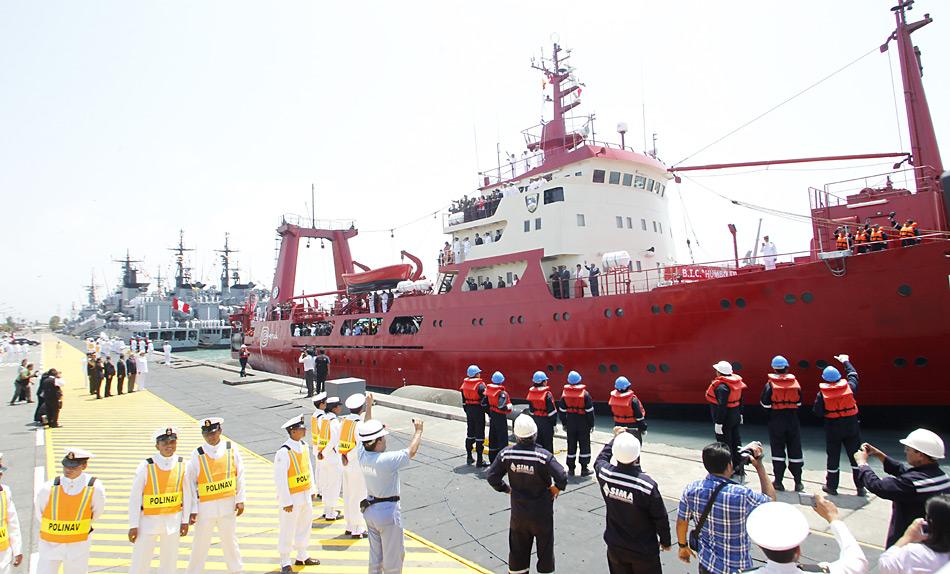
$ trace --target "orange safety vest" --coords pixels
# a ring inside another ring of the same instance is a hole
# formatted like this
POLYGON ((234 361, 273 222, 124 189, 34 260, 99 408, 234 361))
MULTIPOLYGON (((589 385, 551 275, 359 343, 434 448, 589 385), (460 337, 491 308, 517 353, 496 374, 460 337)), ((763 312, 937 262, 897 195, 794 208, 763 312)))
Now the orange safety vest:
POLYGON ((183 482, 185 477, 183 458, 179 456, 178 464, 168 471, 163 470, 158 467, 153 458, 146 459, 147 464, 146 482, 143 489, 143 497, 141 507, 144 515, 160 515, 177 513, 183 509, 183 482))
POLYGON ((315 437, 314 443, 318 451, 322 451, 329 443, 331 432, 331 419, 326 414, 319 417, 316 422, 317 428, 316 432, 313 433, 315 437))
POLYGON ((338 452, 345 454, 351 451, 356 445, 355 429, 360 420, 348 417, 341 418, 341 431, 338 448, 338 452))
POLYGON ((2 486, 0 486, 0 552, 5 552, 10 547, 8 521, 9 521, 6 496, 3 490, 2 486))
POLYGON ((288 467, 287 476, 289 492, 292 494, 309 491, 311 484, 311 471, 309 454, 304 450, 300 453, 295 452, 288 445, 282 445, 288 452, 290 463, 288 467))
POLYGON ((203 447, 199 447, 197 451, 199 460, 199 473, 197 483, 198 497, 200 501, 211 501, 236 496, 237 482, 237 471, 230 440, 226 444, 226 454, 218 459, 213 459, 205 453, 203 447))
POLYGON ((820 383, 819 389, 824 401, 825 418, 832 419, 854 416, 858 414, 858 407, 855 400, 853 392, 846 379, 842 379, 835 383, 820 383))
POLYGON ((706 401, 712 404, 719 404, 714 391, 721 384, 726 384, 729 389, 729 394, 726 407, 731 408, 735 408, 740 406, 742 402, 742 391, 747 387, 742 380, 742 378, 737 375, 724 376, 720 375, 711 382, 706 392, 706 401))
POLYGON ((478 391, 479 385, 484 384, 482 379, 479 376, 474 378, 468 378, 464 379, 459 389, 463 396, 464 405, 481 405, 481 397, 478 391))
POLYGON ((642 421, 646 417, 646 412, 641 403, 641 410, 644 417, 637 418, 632 406, 632 401, 638 398, 632 390, 628 390, 621 392, 615 389, 610 394, 608 404, 611 409, 615 423, 620 424, 628 424, 642 421))
POLYGON ((503 385, 498 385, 491 383, 486 386, 485 392, 489 405, 490 411, 499 414, 508 414, 507 410, 498 409, 498 396, 503 392, 507 392, 503 385))
POLYGON ((570 414, 586 414, 585 403, 586 389, 586 385, 581 384, 575 385, 568 385, 563 388, 562 397, 566 408, 566 412, 570 414))
POLYGON ((870 240, 873 242, 877 242, 884 241, 883 232, 880 228, 876 228, 871 231, 870 240))
POLYGON ((914 236, 914 229, 913 225, 908 225, 906 224, 901 227, 899 235, 900 238, 908 238, 914 236))
POLYGON ((92 477, 84 488, 78 494, 70 496, 66 494, 60 476, 54 479, 47 504, 43 511, 40 532, 41 539, 53 543, 65 543, 82 542, 87 540, 91 531, 93 486, 96 479, 92 477))
POLYGON ((526 398, 529 402, 531 411, 531 415, 539 417, 548 417, 549 415, 547 404, 547 397, 551 396, 553 401, 553 396, 546 384, 539 386, 532 386, 528 391, 526 398))
POLYGON ((839 250, 846 250, 848 247, 848 236, 846 232, 841 232, 835 235, 836 241, 836 248, 839 250))
POLYGON ((320 419, 324 413, 322 410, 320 415, 312 416, 311 419, 311 438, 312 444, 316 447, 318 446, 319 436, 319 424, 320 419))
POLYGON ((801 399, 801 387, 795 376, 791 374, 786 374, 770 373, 768 376, 768 381, 772 386, 772 410, 778 410, 797 409, 801 399))

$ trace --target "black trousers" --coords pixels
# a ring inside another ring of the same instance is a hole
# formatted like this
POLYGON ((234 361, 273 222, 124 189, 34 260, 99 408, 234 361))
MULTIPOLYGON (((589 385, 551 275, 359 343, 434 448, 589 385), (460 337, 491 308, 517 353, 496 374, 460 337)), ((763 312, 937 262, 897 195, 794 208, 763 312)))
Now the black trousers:
POLYGON ((554 552, 553 502, 542 508, 538 505, 532 505, 531 510, 516 509, 513 505, 509 530, 509 545, 508 568, 509 572, 528 572, 533 543, 536 547, 537 559, 536 569, 539 574, 553 573, 555 569, 554 552))
POLYGON ((325 383, 328 377, 328 372, 322 372, 318 370, 315 373, 315 393, 319 394, 325 390, 325 383))
POLYGON ((118 375, 117 378, 117 394, 121 395, 124 391, 123 392, 124 387, 125 377, 124 375, 118 375))
POLYGON ((839 470, 841 449, 844 445, 846 455, 852 469, 852 473, 855 486, 859 488, 857 465, 853 455, 861 446, 860 426, 857 416, 850 416, 837 419, 825 419, 826 447, 827 460, 826 473, 826 486, 833 491, 838 488, 840 477, 839 470))
POLYGON ((744 474, 744 461, 738 451, 741 447, 740 424, 729 425, 728 423, 723 425, 723 430, 722 434, 716 434, 715 437, 717 441, 725 443, 729 446, 732 456, 732 460, 735 474, 744 474))
POLYGON ((607 559, 610 574, 662 574, 662 568, 659 553, 650 557, 645 557, 639 554, 636 554, 626 549, 614 546, 607 546, 607 559))
POLYGON ((802 479, 803 458, 801 440, 800 424, 797 409, 772 410, 768 426, 773 470, 776 481, 781 482, 787 466, 796 483, 800 483, 802 479))
POLYGON ((508 442, 508 423, 506 415, 494 412, 489 412, 489 419, 488 456, 490 462, 494 461, 495 457, 499 451, 507 446, 508 442))
POLYGON ((14 393, 10 403, 11 405, 18 401, 29 401, 29 383, 16 380, 14 393))
POLYGON ((105 390, 104 395, 107 397, 111 396, 112 392, 111 391, 113 375, 110 375, 105 377, 105 390))
POLYGON ((579 458, 581 468, 584 469, 590 465, 591 455, 590 430, 587 426, 574 425, 568 424, 566 429, 568 454, 566 460, 568 469, 573 470, 579 458), (578 453, 578 446, 580 452, 578 453))
POLYGON ((97 398, 101 398, 101 390, 103 379, 99 378, 99 379, 90 379, 91 386, 90 390, 91 394, 96 394, 97 398))
POLYGON ((484 449, 485 427, 485 412, 481 405, 463 405, 463 409, 466 415, 467 432, 466 433, 465 448, 467 457, 470 457, 473 449, 477 455, 478 459, 482 460, 484 449))
POLYGON ((538 428, 536 439, 536 443, 553 454, 554 452, 553 446, 554 432, 554 423, 550 417, 544 416, 539 416, 531 415, 535 422, 538 428))
POLYGON ((313 370, 307 370, 304 372, 305 378, 305 382, 307 390, 307 397, 313 397, 314 393, 314 389, 315 375, 313 370))
POLYGON ((48 426, 54 428, 59 426, 58 417, 61 409, 61 405, 58 398, 46 402, 46 413, 48 426))
POLYGON ((241 378, 246 376, 246 368, 248 363, 248 359, 246 358, 239 358, 239 362, 241 367, 240 374, 241 378))
POLYGON ((46 413, 46 409, 44 408, 45 402, 43 394, 38 392, 37 397, 37 405, 34 414, 34 422, 38 423, 42 423, 42 416, 46 413))

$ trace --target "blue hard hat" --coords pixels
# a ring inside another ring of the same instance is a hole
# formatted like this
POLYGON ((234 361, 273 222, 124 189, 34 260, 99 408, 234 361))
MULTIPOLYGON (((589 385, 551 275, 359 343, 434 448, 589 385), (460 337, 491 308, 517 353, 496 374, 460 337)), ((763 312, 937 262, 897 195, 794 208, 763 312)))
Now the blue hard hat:
POLYGON ((774 369, 787 368, 789 365, 788 360, 784 357, 780 355, 773 357, 770 366, 774 369))
POLYGON ((620 375, 615 381, 615 388, 621 391, 625 390, 630 387, 631 383, 626 377, 620 375))
POLYGON ((837 382, 841 379, 841 375, 837 368, 830 366, 826 366, 822 373, 822 378, 827 382, 833 383, 837 382))
POLYGON ((546 373, 542 371, 536 371, 533 375, 532 379, 533 383, 540 383, 544 382, 548 380, 546 373))
POLYGON ((492 375, 491 379, 492 383, 496 384, 500 384, 504 382, 505 378, 503 374, 499 371, 495 371, 492 375))
POLYGON ((480 374, 481 370, 478 366, 473 364, 474 365, 470 365, 467 369, 467 376, 469 377, 473 377, 479 374, 480 374))
POLYGON ((570 371, 568 375, 567 380, 568 384, 573 385, 580 383, 582 379, 581 375, 575 371, 570 371))

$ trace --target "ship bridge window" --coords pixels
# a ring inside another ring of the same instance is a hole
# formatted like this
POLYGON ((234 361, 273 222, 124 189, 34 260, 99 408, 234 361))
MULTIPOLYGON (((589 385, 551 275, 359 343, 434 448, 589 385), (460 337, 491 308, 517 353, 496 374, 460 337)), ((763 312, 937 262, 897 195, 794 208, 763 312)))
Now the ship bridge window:
POLYGON ((580 227, 584 227, 586 226, 586 222, 585 215, 583 214, 576 214, 577 220, 577 226, 580 227))
POLYGON ((636 175, 634 181, 634 188, 640 189, 644 189, 646 184, 646 176, 636 175))
POLYGON ((645 189, 648 191, 654 191, 654 180, 652 179, 648 179, 646 183, 645 189))
POLYGON ((556 188, 551 188, 544 191, 543 203, 546 205, 551 203, 564 201, 564 192, 563 187, 554 187, 556 188))
POLYGON ((531 224, 530 220, 524 220, 524 232, 530 232, 531 228, 531 224))
POLYGON ((291 325, 291 333, 293 337, 308 336, 328 336, 332 333, 333 325, 333 321, 319 321, 311 323, 296 323, 291 325))
POLYGON ((641 221, 641 226, 642 230, 646 231, 647 229, 646 220, 642 218, 641 221))
POLYGON ((616 216, 616 222, 617 228, 623 228, 623 217, 621 216, 616 216))
POLYGON ((630 217, 626 217, 626 226, 628 229, 632 229, 632 218, 630 217))
POLYGON ((604 183, 606 174, 605 170, 599 170, 595 169, 593 172, 593 183, 604 183))
POLYGON ((665 195, 665 184, 657 184, 657 186, 659 189, 659 193, 661 197, 664 197, 665 195))
POLYGON ((621 178, 621 173, 616 171, 611 171, 609 175, 609 183, 612 184, 620 184, 621 178))
POLYGON ((413 335, 418 332, 423 320, 423 316, 396 316, 393 320, 389 327, 390 334, 397 335, 413 335))
POLYGON ((353 336, 374 335, 378 333, 379 327, 382 322, 382 318, 370 317, 371 318, 351 319, 344 321, 341 327, 340 334, 344 336, 353 336))
POLYGON ((633 180, 633 174, 624 173, 623 176, 622 181, 622 185, 625 186, 632 186, 633 180))
POLYGON ((536 218, 534 222, 534 229, 536 230, 540 230, 542 225, 542 222, 541 218, 536 218))

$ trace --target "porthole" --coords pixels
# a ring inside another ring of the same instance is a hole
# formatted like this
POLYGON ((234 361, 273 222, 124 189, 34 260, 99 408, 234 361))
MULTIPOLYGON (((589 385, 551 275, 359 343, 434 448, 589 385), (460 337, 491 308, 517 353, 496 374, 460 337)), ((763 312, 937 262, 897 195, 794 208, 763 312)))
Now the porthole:
POLYGON ((741 363, 737 362, 732 362, 733 371, 736 372, 741 371, 743 367, 741 363))
POLYGON ((556 367, 556 371, 559 372, 563 372, 564 370, 564 366, 561 364, 557 364, 556 367))
POLYGON ((472 320, 472 326, 476 326, 477 324, 477 320, 478 319, 474 318, 472 320))
POLYGON ((623 308, 617 308, 615 311, 615 315, 618 317, 622 317, 624 315, 624 311, 623 308))
POLYGON ((928 362, 928 359, 924 357, 916 357, 914 361, 915 366, 920 367, 926 366, 928 362))
POLYGON ((374 367, 377 366, 377 362, 378 361, 374 360, 373 359, 372 364, 374 367))
POLYGON ((547 365, 547 369, 549 372, 553 372, 555 369, 553 365, 549 364, 547 365))
POLYGON ((903 284, 898 287, 897 292, 900 296, 907 297, 911 295, 912 291, 911 287, 907 284, 903 284))
POLYGON ((664 313, 668 314, 672 313, 674 307, 670 304, 664 304, 663 309, 664 313))
POLYGON ((649 373, 656 373, 657 369, 656 365, 652 364, 647 364, 646 368, 649 373))
POLYGON ((652 305, 651 308, 651 312, 654 314, 659 314, 660 312, 660 307, 657 305, 652 305))
POLYGON ((612 310, 608 308, 604 310, 604 315, 606 318, 610 318, 612 315, 612 310))
POLYGON ((360 365, 363 365, 363 359, 360 359, 359 362, 360 365))
POLYGON ((746 300, 743 298, 737 298, 735 302, 737 307, 740 308, 745 308, 746 304, 746 300))
POLYGON ((807 369, 811 366, 810 365, 809 361, 805 360, 799 360, 798 363, 799 368, 806 369, 807 369))
POLYGON ((808 304, 812 303, 814 299, 814 295, 810 292, 804 292, 801 296, 801 301, 804 303, 808 304))
POLYGON ((564 312, 562 315, 562 319, 565 321, 569 320, 570 319, 570 315, 568 312, 564 312))
POLYGON ((786 294, 784 297, 784 301, 788 304, 793 304, 797 301, 795 295, 791 294, 786 294))
POLYGON ((598 371, 603 374, 605 374, 607 371, 607 366, 604 364, 600 364, 598 367, 598 371))
POLYGON ((478 324, 481 326, 485 325, 484 324, 484 318, 480 318, 478 321, 478 324))
POLYGON ((435 321, 434 319, 432 322, 433 327, 436 327, 437 323, 436 319, 435 321))
POLYGON ((553 318, 554 321, 558 321, 560 320, 560 316, 558 313, 554 313, 553 318))
POLYGON ((731 302, 727 299, 722 299, 720 302, 720 306, 724 309, 729 309, 731 305, 731 302))
POLYGON ((907 361, 905 358, 899 357, 895 359, 894 359, 893 363, 895 367, 902 368, 907 366, 907 361))
POLYGON ((822 370, 829 366, 829 362, 820 359, 815 362, 815 366, 819 369, 822 370))
POLYGON ((443 320, 439 320, 439 327, 443 327, 444 325, 444 324, 443 320))
POLYGON ((524 324, 525 322, 525 320, 524 316, 519 315, 517 319, 517 322, 520 324, 524 324))
POLYGON ((620 370, 619 369, 618 365, 614 364, 611 364, 609 367, 610 372, 615 373, 616 373, 620 370))
POLYGON ((659 366, 660 371, 664 373, 668 373, 670 369, 669 365, 662 362, 659 366))
POLYGON ((515 324, 516 318, 514 315, 512 315, 509 320, 510 322, 510 324, 515 324))

